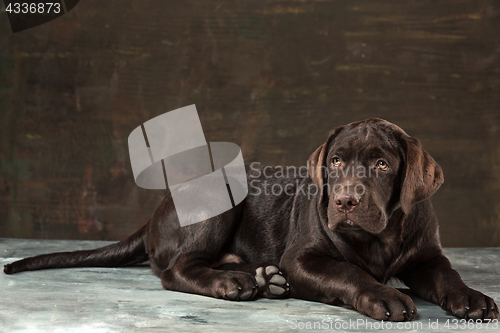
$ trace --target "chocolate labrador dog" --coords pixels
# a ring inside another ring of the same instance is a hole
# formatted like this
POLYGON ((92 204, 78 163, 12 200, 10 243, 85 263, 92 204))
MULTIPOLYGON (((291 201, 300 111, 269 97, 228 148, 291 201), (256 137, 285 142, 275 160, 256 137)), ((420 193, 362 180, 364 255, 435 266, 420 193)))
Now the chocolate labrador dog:
POLYGON ((370 119, 338 127, 308 159, 308 175, 287 174, 277 167, 251 167, 247 169, 250 192, 246 199, 236 207, 214 218, 181 228, 170 195, 164 199, 149 222, 137 232, 124 241, 94 250, 47 254, 21 260, 4 266, 4 272, 8 274, 45 268, 94 266, 111 267, 131 265, 149 260, 153 272, 160 277, 164 289, 242 301, 261 297, 276 298, 291 297, 337 305, 347 305, 370 317, 380 320, 403 321, 415 318, 417 309, 409 296, 384 284, 392 277, 400 278, 418 297, 437 304, 461 319, 491 319, 499 316, 498 307, 490 297, 467 287, 441 250, 437 219, 429 199, 444 181, 441 168, 415 138, 409 136, 399 127, 380 119, 370 119))

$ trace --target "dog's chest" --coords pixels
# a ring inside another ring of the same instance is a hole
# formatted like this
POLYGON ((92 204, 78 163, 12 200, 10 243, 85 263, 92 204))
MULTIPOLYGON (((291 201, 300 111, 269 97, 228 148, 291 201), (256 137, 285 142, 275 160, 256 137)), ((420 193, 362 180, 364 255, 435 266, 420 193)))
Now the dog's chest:
POLYGON ((370 236, 368 237, 351 237, 348 242, 351 249, 354 253, 348 260, 363 269, 378 281, 384 283, 392 277, 401 265, 401 260, 404 256, 404 250, 403 243, 396 237, 382 237, 370 236))

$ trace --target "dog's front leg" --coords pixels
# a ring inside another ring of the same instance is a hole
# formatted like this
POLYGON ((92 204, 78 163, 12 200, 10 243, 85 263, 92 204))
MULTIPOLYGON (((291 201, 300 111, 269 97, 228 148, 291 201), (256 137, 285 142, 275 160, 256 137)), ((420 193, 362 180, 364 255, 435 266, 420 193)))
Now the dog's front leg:
POLYGON ((499 310, 493 299, 481 293, 466 286, 457 272, 453 270, 449 261, 444 255, 440 254, 431 259, 417 263, 397 275, 414 293, 423 299, 434 303, 440 305, 442 309, 449 311, 459 318, 472 319, 493 319, 499 317, 499 310))
POLYGON ((335 305, 343 304, 351 306, 360 312, 377 320, 405 321, 413 319, 416 314, 416 308, 410 297, 391 287, 381 284, 359 267, 347 262, 339 261, 321 254, 320 252, 304 251, 290 249, 283 255, 280 266, 290 284, 290 297, 322 302, 335 305))

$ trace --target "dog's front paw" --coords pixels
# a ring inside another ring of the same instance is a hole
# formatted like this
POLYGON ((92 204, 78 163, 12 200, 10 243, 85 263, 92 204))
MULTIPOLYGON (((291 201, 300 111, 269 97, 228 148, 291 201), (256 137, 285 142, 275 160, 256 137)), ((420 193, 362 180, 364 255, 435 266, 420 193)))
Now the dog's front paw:
POLYGON ((405 321, 411 320, 417 315, 417 310, 411 298, 392 287, 382 286, 381 287, 361 293, 358 297, 355 306, 358 311, 376 320, 405 321))
POLYGON ((499 310, 493 299, 485 295, 478 291, 468 288, 464 289, 459 289, 449 292, 440 304, 441 308, 450 312, 454 315, 460 318, 471 319, 475 320, 480 319, 496 319, 499 315, 499 310))
POLYGON ((258 267, 255 272, 255 279, 259 287, 259 294, 267 298, 283 298, 287 296, 289 292, 289 285, 285 278, 276 266, 272 265, 258 267))

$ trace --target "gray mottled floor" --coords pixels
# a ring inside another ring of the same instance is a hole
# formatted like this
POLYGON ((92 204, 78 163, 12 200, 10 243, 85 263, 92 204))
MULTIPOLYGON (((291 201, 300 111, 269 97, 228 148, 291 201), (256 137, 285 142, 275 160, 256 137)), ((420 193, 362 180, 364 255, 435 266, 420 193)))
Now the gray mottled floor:
MULTIPOLYGON (((350 309, 293 299, 279 300, 261 299, 249 302, 234 302, 163 290, 158 278, 151 273, 149 266, 125 268, 86 268, 58 269, 21 273, 9 276, 0 273, 0 332, 165 332, 170 331, 199 332, 310 331, 334 331, 365 332, 383 329, 380 322, 371 320, 350 309)), ((479 290, 500 301, 499 281, 500 269, 500 248, 445 249, 445 252, 468 285, 479 290)), ((58 251, 89 249, 109 244, 109 242, 0 239, 0 265, 32 255, 58 251)), ((398 330, 395 323, 384 323, 384 328, 391 324, 394 331, 436 332, 453 331, 452 326, 458 326, 458 331, 500 332, 499 324, 472 328, 454 321, 454 317, 445 313, 439 307, 412 296, 418 309, 419 318, 398 330), (450 328, 444 327, 448 321, 450 328)))

